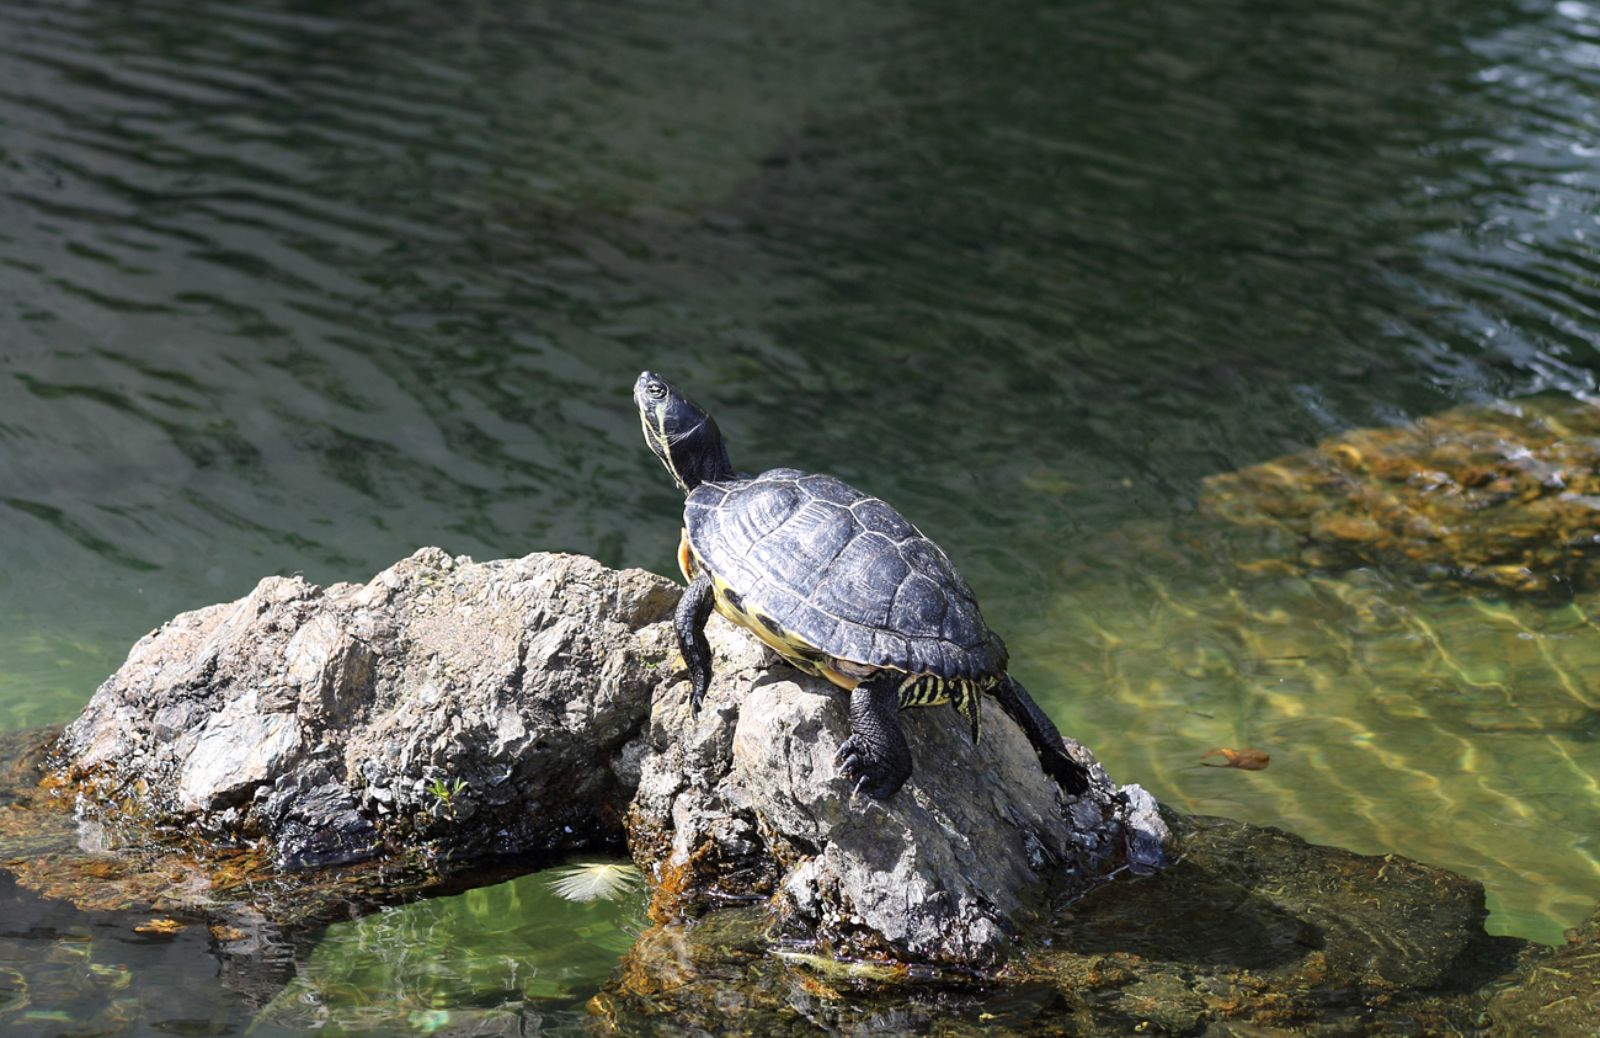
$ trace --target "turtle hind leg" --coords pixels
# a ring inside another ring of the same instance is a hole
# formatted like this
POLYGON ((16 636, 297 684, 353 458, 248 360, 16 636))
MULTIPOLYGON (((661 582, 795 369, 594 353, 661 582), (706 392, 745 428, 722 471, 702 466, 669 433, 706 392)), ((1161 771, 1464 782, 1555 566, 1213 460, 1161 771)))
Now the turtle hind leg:
POLYGON ((1038 754, 1042 766, 1066 792, 1078 796, 1088 790, 1088 773, 1086 768, 1067 754, 1060 732, 1019 682, 1007 674, 989 690, 1006 714, 1021 727, 1038 754))
POLYGON ((840 746, 835 756, 835 763, 846 778, 854 782, 853 792, 864 792, 877 799, 887 799, 901 788, 912 772, 912 756, 898 720, 899 702, 899 677, 895 672, 882 671, 855 686, 851 694, 849 713, 851 734, 840 746))
POLYGON ((711 653, 704 629, 714 602, 713 584, 708 573, 703 572, 692 581, 682 597, 674 615, 674 627, 691 683, 690 705, 693 712, 697 716, 709 685, 711 674, 711 653))

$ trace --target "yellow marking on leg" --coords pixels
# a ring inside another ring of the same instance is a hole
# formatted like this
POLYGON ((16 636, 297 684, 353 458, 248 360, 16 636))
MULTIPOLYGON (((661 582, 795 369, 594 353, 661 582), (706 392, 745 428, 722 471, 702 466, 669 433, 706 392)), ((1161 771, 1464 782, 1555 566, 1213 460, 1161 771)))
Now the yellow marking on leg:
POLYGON ((980 731, 980 712, 982 689, 973 681, 962 679, 954 683, 958 687, 950 700, 954 708, 968 723, 974 745, 978 742, 980 731))
POLYGON ((936 675, 916 674, 907 677, 897 688, 899 708, 931 706, 940 705, 950 700, 950 690, 954 684, 936 675))

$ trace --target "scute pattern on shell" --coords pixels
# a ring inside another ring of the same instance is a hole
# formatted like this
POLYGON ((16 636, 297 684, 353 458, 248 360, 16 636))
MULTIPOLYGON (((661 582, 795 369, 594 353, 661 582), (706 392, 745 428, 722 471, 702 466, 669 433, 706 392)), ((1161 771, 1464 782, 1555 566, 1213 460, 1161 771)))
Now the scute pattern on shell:
POLYGON ((869 496, 832 477, 775 468, 750 479, 699 485, 687 498, 685 521, 690 545, 703 566, 738 591, 747 608, 758 609, 813 646, 833 656, 863 664, 950 677, 986 677, 1006 672, 1006 647, 985 625, 972 591, 942 550, 882 500, 869 496))

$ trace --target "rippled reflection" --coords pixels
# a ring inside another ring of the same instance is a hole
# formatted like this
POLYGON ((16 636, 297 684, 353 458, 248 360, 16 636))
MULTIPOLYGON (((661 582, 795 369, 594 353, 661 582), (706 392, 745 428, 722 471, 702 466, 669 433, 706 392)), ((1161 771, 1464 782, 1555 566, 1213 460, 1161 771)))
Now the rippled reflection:
MULTIPOLYGON (((670 572, 677 497, 639 443, 627 389, 642 366, 664 371, 714 408, 741 464, 822 467, 891 499, 958 559, 1040 698, 1125 770, 1185 802, 1213 800, 1146 753, 1177 720, 1161 694, 1122 703, 1123 680, 1081 664, 1082 617, 1103 609, 1105 629, 1187 630, 1190 607, 1244 639, 1258 628, 1226 576, 1191 588, 1170 551, 1108 552, 1154 525, 1182 537, 1202 478, 1295 450, 1348 426, 1386 425, 1481 398, 1596 388, 1599 6, 1510 0, 1019 4, 611 4, 66 3, 0 0, 0 660, 0 725, 23 726, 68 718, 134 638, 176 611, 242 594, 263 573, 303 571, 315 580, 362 579, 423 543, 488 557, 556 547, 670 572)), ((1548 936, 1596 891, 1577 857, 1555 872, 1504 850, 1506 825, 1530 848, 1568 844, 1600 803, 1590 758, 1565 766, 1513 737, 1383 705, 1381 688, 1342 685, 1308 664, 1321 731, 1283 736, 1305 746, 1359 729, 1372 745, 1359 759, 1251 775, 1250 813, 1339 844, 1404 847, 1476 874, 1510 904, 1509 928, 1548 936), (1548 762, 1532 787, 1485 777, 1502 751, 1548 762), (1458 771, 1490 814, 1447 817, 1458 771), (1362 792, 1337 810, 1309 810, 1355 781, 1362 792), (1444 808, 1410 788, 1419 773, 1442 790, 1444 808)), ((1375 593, 1433 624, 1500 627, 1494 602, 1435 617, 1404 582, 1375 572, 1375 593)), ((1344 620, 1316 588, 1274 592, 1271 605, 1322 637, 1344 620)), ((1193 682, 1176 656, 1150 651, 1133 692, 1193 682)))

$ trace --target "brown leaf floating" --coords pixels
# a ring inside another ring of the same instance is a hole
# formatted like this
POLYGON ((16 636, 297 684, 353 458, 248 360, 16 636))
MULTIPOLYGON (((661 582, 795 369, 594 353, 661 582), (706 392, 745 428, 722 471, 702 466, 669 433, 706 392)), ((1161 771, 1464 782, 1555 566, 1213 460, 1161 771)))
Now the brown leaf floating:
POLYGON ((1252 771, 1265 769, 1270 761, 1270 753, 1257 749, 1236 749, 1225 747, 1219 747, 1209 750, 1201 756, 1200 760, 1206 767, 1226 767, 1252 771), (1205 759, 1220 755, 1225 761, 1221 764, 1204 764, 1205 759))

